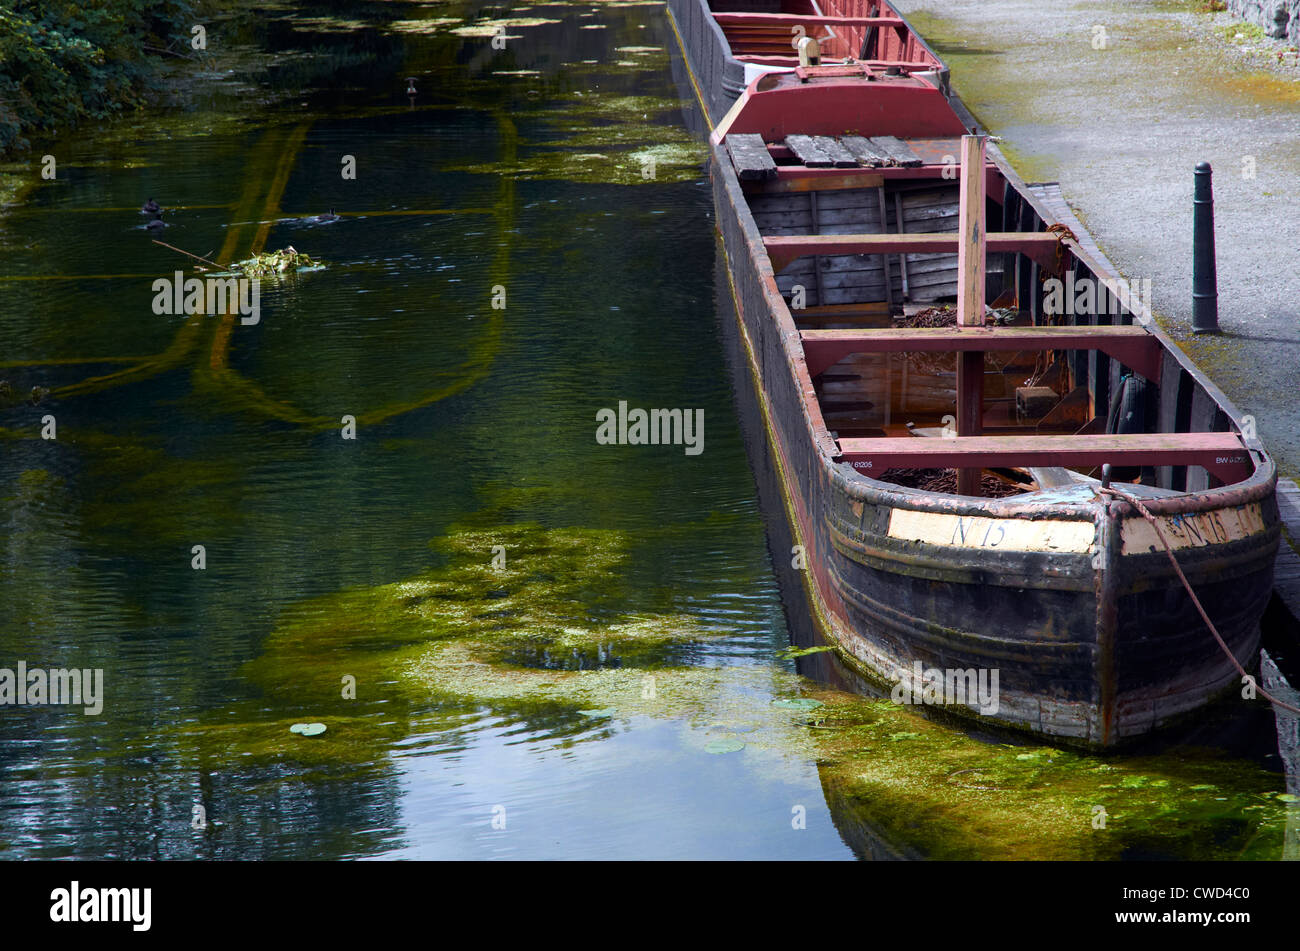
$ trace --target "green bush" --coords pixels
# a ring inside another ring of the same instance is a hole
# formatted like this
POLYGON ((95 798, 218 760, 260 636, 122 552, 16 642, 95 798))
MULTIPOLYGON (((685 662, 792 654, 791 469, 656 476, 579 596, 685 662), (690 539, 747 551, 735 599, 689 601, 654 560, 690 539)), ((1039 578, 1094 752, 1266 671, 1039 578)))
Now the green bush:
POLYGON ((162 51, 189 52, 189 28, 197 17, 192 3, 171 0, 0 0, 0 152, 28 147, 24 134, 36 130, 50 131, 140 105, 151 86, 162 51))

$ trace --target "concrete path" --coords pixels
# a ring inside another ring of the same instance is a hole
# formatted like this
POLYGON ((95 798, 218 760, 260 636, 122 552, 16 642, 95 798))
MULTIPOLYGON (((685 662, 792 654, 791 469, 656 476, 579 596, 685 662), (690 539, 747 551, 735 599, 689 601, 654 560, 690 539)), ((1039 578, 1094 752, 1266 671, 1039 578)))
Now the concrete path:
POLYGON ((1300 83, 1287 76, 1252 71, 1213 29, 1197 3, 1143 0, 899 0, 897 4, 952 68, 954 87, 978 120, 1003 139, 998 145, 1028 181, 1059 180, 1065 195, 1112 262, 1127 278, 1152 280, 1153 311, 1165 326, 1245 413, 1255 415, 1259 432, 1286 475, 1300 475, 1300 83), (1221 337, 1191 337, 1191 236, 1193 167, 1205 159, 1215 170, 1221 337))

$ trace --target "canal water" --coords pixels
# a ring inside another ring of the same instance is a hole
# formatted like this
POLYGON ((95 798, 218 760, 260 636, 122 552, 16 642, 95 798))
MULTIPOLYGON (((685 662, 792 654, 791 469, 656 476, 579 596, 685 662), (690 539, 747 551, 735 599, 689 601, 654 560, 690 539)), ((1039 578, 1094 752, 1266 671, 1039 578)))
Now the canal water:
POLYGON ((1289 809, 1265 716, 1210 715, 1225 726, 1127 757, 1096 758, 963 731, 859 690, 826 652, 790 657, 792 640, 808 648, 798 581, 767 471, 717 258, 705 150, 687 128, 662 4, 614 2, 502 8, 476 3, 351 5, 337 17, 284 4, 209 32, 244 47, 179 110, 37 143, 59 166, 0 219, 0 376, 18 396, 0 414, 0 667, 103 669, 103 711, 51 705, 0 706, 0 858, 80 858, 1279 858, 1289 809), (154 283, 195 262, 156 240, 222 264, 291 246, 325 266, 263 280, 258 317, 156 314, 154 283), (679 445, 606 444, 596 437, 600 412, 668 408, 704 423, 679 445), (150 196, 167 208, 161 235, 135 209, 150 196))

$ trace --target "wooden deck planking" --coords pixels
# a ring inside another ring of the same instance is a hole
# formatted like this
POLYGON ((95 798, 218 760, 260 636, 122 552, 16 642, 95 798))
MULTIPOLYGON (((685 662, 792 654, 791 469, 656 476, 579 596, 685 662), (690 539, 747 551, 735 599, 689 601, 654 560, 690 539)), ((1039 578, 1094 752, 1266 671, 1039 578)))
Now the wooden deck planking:
POLYGON ((1290 479, 1279 479, 1277 486, 1277 499, 1279 515, 1285 530, 1275 562, 1274 589, 1293 617, 1300 619, 1300 554, 1295 546, 1300 546, 1300 486, 1290 479))
POLYGON ((759 181, 776 178, 777 174, 777 167, 761 136, 755 134, 729 135, 726 140, 726 146, 740 181, 759 181))

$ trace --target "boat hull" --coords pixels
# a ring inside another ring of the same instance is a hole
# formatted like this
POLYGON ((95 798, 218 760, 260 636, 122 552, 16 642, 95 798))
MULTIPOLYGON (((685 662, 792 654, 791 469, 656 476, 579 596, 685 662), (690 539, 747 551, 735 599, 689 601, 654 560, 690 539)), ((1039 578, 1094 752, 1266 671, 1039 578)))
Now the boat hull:
MULTIPOLYGON (((1241 676, 1201 622, 1155 533, 1140 515, 1121 502, 1067 497, 1058 502, 975 499, 905 490, 866 478, 836 459, 835 443, 823 422, 796 328, 784 302, 743 191, 721 147, 714 147, 712 173, 715 203, 733 301, 786 506, 809 576, 807 589, 817 621, 860 672, 913 702, 928 702, 917 671, 997 671, 997 706, 939 698, 944 710, 1071 743, 1108 747, 1162 727, 1238 686, 1241 676)), ((1181 566, 1235 656, 1247 667, 1258 651, 1259 621, 1271 591, 1273 558, 1280 538, 1271 462, 1265 462, 1247 482, 1148 502, 1166 530, 1181 566)))

